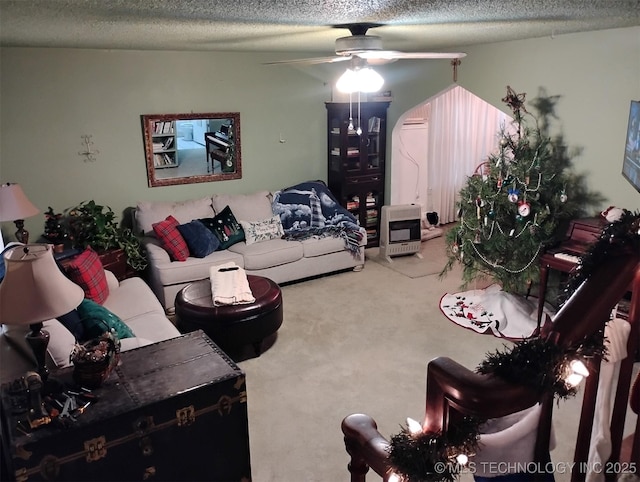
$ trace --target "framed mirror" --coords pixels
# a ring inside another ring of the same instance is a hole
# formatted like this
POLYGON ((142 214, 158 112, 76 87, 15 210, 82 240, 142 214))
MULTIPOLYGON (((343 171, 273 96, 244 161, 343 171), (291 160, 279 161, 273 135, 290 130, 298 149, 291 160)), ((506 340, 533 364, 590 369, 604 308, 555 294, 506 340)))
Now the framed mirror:
POLYGON ((238 179, 242 178, 241 159, 240 114, 236 112, 226 113, 145 114, 141 116, 147 170, 148 186, 152 187, 238 179))

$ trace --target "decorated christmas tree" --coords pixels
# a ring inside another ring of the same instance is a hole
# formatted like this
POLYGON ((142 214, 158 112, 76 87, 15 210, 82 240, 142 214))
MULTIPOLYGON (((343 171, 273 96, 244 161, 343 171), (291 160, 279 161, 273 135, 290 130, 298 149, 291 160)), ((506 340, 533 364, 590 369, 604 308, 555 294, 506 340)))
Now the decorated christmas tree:
POLYGON ((513 111, 513 123, 500 129, 497 148, 469 179, 459 193, 458 210, 459 224, 448 231, 446 240, 448 261, 440 276, 444 276, 458 261, 463 266, 463 285, 483 276, 493 279, 505 292, 524 293, 531 284, 537 282, 539 277, 539 257, 547 246, 555 244, 561 239, 566 231, 568 220, 584 215, 588 204, 600 202, 599 196, 587 193, 583 176, 572 173, 570 156, 561 136, 550 138, 548 132, 556 98, 540 97, 532 102, 540 116, 534 116, 525 108, 525 94, 518 94, 507 86, 507 95, 502 99, 513 111))

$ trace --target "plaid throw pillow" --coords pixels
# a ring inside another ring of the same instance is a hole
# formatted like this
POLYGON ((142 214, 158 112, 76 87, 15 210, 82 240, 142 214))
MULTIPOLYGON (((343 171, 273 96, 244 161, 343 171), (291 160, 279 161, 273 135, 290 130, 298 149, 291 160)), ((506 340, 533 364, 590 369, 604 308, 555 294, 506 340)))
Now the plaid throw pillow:
POLYGON ((87 247, 84 251, 70 262, 66 267, 66 271, 70 279, 78 285, 82 287, 85 293, 85 297, 97 303, 102 304, 107 298, 109 294, 109 288, 103 266, 97 254, 91 247, 87 247))
POLYGON ((189 249, 183 237, 180 233, 178 229, 179 222, 174 217, 170 215, 165 220, 152 225, 153 230, 158 238, 160 239, 162 247, 167 251, 171 259, 175 261, 185 261, 189 256, 189 249))

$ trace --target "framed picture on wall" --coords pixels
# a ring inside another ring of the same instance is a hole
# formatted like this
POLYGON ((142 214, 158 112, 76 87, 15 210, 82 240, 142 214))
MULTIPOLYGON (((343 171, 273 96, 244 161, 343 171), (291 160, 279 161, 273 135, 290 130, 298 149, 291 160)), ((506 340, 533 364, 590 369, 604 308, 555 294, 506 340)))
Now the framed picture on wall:
POLYGON ((625 141, 624 160, 623 158, 622 174, 632 185, 636 190, 640 192, 640 101, 631 101, 630 108, 627 131, 625 141))

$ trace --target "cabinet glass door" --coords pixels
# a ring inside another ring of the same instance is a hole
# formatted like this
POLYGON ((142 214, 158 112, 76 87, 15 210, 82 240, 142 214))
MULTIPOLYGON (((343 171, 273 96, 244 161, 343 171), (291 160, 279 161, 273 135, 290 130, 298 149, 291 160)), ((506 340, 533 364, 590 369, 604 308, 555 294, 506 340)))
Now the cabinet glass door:
POLYGON ((380 152, 380 136, 381 118, 376 116, 372 116, 368 118, 365 143, 366 143, 366 156, 367 154, 365 169, 367 173, 378 172, 382 166, 381 156, 385 154, 380 152))

